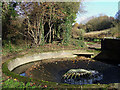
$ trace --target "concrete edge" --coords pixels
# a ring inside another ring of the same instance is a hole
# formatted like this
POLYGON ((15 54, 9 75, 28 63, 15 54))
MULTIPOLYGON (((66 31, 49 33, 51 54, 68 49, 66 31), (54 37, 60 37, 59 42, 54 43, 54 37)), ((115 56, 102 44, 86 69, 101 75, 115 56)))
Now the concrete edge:
POLYGON ((8 63, 8 69, 11 71, 15 68, 21 65, 32 62, 37 61, 43 60, 46 59, 59 58, 73 58, 77 57, 77 55, 73 55, 74 50, 70 51, 62 51, 52 52, 48 52, 36 54, 30 55, 26 55, 20 58, 17 58, 13 60, 8 63))

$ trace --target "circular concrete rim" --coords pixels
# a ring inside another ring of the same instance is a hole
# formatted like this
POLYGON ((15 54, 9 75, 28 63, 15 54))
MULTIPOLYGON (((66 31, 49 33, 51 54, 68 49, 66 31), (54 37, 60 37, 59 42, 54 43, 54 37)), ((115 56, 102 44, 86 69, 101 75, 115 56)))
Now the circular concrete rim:
POLYGON ((43 60, 46 59, 50 59, 54 58, 52 59, 59 58, 74 58, 78 56, 73 54, 79 52, 77 51, 71 50, 73 51, 65 51, 51 52, 42 53, 30 55, 26 55, 22 57, 11 60, 8 64, 8 69, 11 71, 15 68, 21 65, 32 62, 37 61, 43 60))
POLYGON ((78 56, 76 55, 77 53, 84 54, 92 54, 94 53, 85 52, 84 50, 84 52, 81 50, 65 50, 63 51, 51 52, 37 53, 39 54, 28 55, 22 56, 24 57, 17 58, 13 60, 8 63, 8 69, 11 71, 15 68, 21 65, 32 62, 37 61, 43 60, 46 59, 50 59, 54 58, 52 59, 59 58, 74 58, 78 56))
MULTIPOLYGON (((15 61, 16 62, 17 60, 20 61, 20 59, 24 59, 25 58, 25 59, 32 58, 33 59, 34 58, 34 60, 26 62, 26 63, 33 62, 33 61, 38 61, 43 59, 35 60, 36 58, 33 56, 36 55, 36 56, 38 55, 41 54, 41 55, 45 55, 46 54, 47 55, 47 54, 50 54, 53 53, 53 52, 47 52, 47 53, 39 53, 39 54, 34 54, 34 55, 25 55, 25 56, 20 56, 21 58, 14 58, 14 59, 7 60, 5 63, 2 63, 7 65, 7 69, 8 69, 9 73, 11 72, 12 73, 11 71, 16 67, 20 65, 16 65, 17 66, 11 67, 11 63, 13 65, 12 62, 14 62, 15 61), (25 58, 27 56, 27 58, 25 58), (10 68, 9 67, 10 67, 10 68), (11 69, 10 69, 11 68, 11 69)), ((63 55, 63 57, 62 58, 66 58, 67 57, 67 58, 74 58, 77 57, 77 55, 74 55, 74 53, 76 53, 76 52, 82 52, 77 50, 72 50, 72 51, 58 51, 58 52, 54 52, 54 53, 61 53, 61 55, 60 56, 63 55), (67 53, 67 55, 64 56, 63 54, 67 53)), ((72 87, 75 86, 76 87, 77 86, 78 87, 78 85, 69 85, 69 84, 65 84, 65 86, 67 85, 69 87, 66 88, 73 86, 72 87)), ((90 86, 92 86, 98 88, 98 85, 97 84, 95 85, 95 84, 94 85, 92 84, 90 86)), ((101 87, 104 88, 105 87, 105 88, 107 88, 106 86, 104 86, 104 84, 100 84, 100 85, 103 85, 104 87, 101 87)), ((49 82, 54 84, 56 84, 56 82, 49 82)), ((23 78, 23 76, 21 76, 16 74, 18 76, 23 78)), ((61 57, 54 57, 54 58, 61 58, 61 57)), ((64 85, 64 84, 61 83, 60 85, 64 85)), ((50 58, 46 58, 46 59, 50 59, 50 58)), ((24 77, 24 78, 27 78, 27 77, 24 77)), ((81 88, 82 86, 79 87, 81 88)), ((15 78, 14 76, 13 78, 15 78)), ((31 78, 29 78, 31 80, 31 78)), ((22 63, 21 63, 22 66, 22 63)), ((87 85, 84 85, 87 86, 87 85)), ((24 63, 25 64, 25 63, 24 63)), ((11 76, 12 76, 12 75, 11 76)), ((38 80, 39 81, 39 80, 38 80)))

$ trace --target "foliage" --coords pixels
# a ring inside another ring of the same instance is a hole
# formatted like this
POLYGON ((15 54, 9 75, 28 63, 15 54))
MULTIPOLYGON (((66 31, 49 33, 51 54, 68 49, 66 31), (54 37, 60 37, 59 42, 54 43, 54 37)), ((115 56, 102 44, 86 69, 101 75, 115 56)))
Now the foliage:
POLYGON ((81 10, 84 8, 79 8, 82 3, 83 2, 69 2, 65 3, 67 2, 61 2, 63 3, 58 3, 59 6, 63 8, 64 8, 64 12, 68 15, 66 16, 70 18, 68 19, 72 22, 70 23, 74 23, 76 18, 76 13, 81 12, 81 10))
POLYGON ((66 21, 63 28, 61 29, 64 29, 63 34, 63 39, 62 43, 67 44, 68 44, 71 37, 71 31, 72 27, 70 26, 72 26, 69 18, 66 18, 66 21))
POLYGON ((63 39, 63 43, 64 41, 69 39, 70 35, 68 37, 68 39, 64 38, 63 37, 66 35, 62 36, 62 35, 65 31, 63 30, 68 30, 67 31, 69 35, 70 33, 70 29, 76 17, 76 13, 78 12, 80 3, 72 2, 66 2, 68 3, 60 2, 38 2, 40 3, 36 2, 37 3, 33 2, 32 3, 30 2, 24 2, 19 5, 21 8, 21 13, 25 18, 24 23, 24 27, 26 27, 23 32, 25 32, 27 36, 28 35, 35 45, 39 45, 43 43, 47 42, 51 43, 55 38, 61 38, 61 40, 63 39), (58 28, 61 26, 63 28, 58 28), (66 25, 66 29, 65 29, 65 25, 66 25))
POLYGON ((61 44, 67 45, 69 44, 71 36, 72 25, 75 21, 77 11, 78 12, 80 12, 79 6, 81 5, 81 2, 40 2, 25 2, 17 3, 14 2, 10 3, 4 3, 3 6, 4 8, 3 9, 4 13, 1 15, 5 16, 1 19, 3 19, 3 37, 5 37, 2 44, 3 44, 4 50, 6 52, 11 53, 21 51, 25 49, 33 47, 31 46, 33 45, 38 46, 42 45, 56 41, 59 41, 63 43, 61 44), (25 48, 18 47, 25 42, 25 47, 25 48), (9 14, 9 18, 7 17, 8 13, 7 13, 8 11, 11 12, 14 11, 14 15, 13 13, 9 14), (11 9, 9 10, 9 5, 12 9, 12 11, 11 10, 11 9), (19 43, 19 41, 22 41, 22 43, 19 43), (8 26, 4 26, 7 25, 8 23, 8 26), (26 44, 29 44, 29 46, 27 45, 26 44), (19 16, 16 15, 20 14, 19 15, 19 16), (6 27, 8 28, 5 28, 6 27))
POLYGON ((7 80, 3 82, 2 87, 3 89, 8 88, 14 88, 12 89, 17 88, 19 88, 24 90, 26 87, 26 89, 35 88, 42 88, 40 83, 39 85, 38 83, 38 85, 32 82, 28 82, 26 83, 20 82, 15 79, 7 79, 7 80))
POLYGON ((23 82, 19 82, 11 79, 9 79, 4 82, 3 83, 2 88, 25 88, 25 84, 23 82))
POLYGON ((13 44, 11 41, 3 40, 2 41, 3 46, 2 49, 2 54, 3 56, 7 56, 8 54, 17 53, 15 54, 22 52, 20 51, 24 51, 27 50, 31 48, 30 44, 25 44, 27 43, 23 40, 19 40, 15 43, 17 44, 13 44))
POLYGON ((80 23, 79 28, 82 28, 86 30, 86 32, 97 31, 103 30, 106 29, 113 27, 114 27, 114 24, 113 24, 115 20, 114 19, 113 17, 103 16, 98 16, 100 17, 96 17, 90 20, 84 25, 81 24, 80 23))
POLYGON ((72 37, 73 39, 77 39, 75 44, 75 42, 74 41, 74 45, 77 45, 81 47, 85 47, 84 38, 85 30, 84 29, 80 29, 76 26, 78 26, 78 24, 75 24, 72 29, 72 37))
MULTIPOLYGON (((19 2, 14 2, 6 3, 8 2, 3 2, 3 10, 2 16, 3 16, 2 20, 3 26, 2 24, 3 30, 3 37, 4 41, 9 41, 13 44, 16 44, 17 40, 22 40, 29 41, 31 44, 32 45, 36 46, 43 45, 46 43, 51 43, 56 40, 60 40, 63 44, 68 44, 71 37, 71 33, 72 25, 75 21, 76 15, 76 13, 80 12, 82 8, 79 8, 81 4, 81 2, 23 2, 17 3, 19 2), (19 17, 18 15, 19 13, 19 17)), ((10 45, 11 44, 7 45, 10 46, 10 45)), ((7 46, 6 44, 5 48, 7 46)), ((9 48, 11 49, 10 51, 13 49, 9 48)))
POLYGON ((116 26, 114 30, 114 35, 118 38, 120 38, 120 23, 119 21, 116 25, 116 26))
POLYGON ((80 29, 76 27, 73 27, 72 32, 72 37, 75 38, 82 40, 84 39, 85 30, 84 29, 80 29))
POLYGON ((10 40, 11 37, 15 37, 16 36, 15 31, 16 29, 16 25, 13 24, 13 21, 15 21, 15 19, 18 15, 15 10, 14 8, 17 6, 15 4, 17 3, 11 3, 13 2, 7 3, 8 2, 3 2, 2 5, 2 34, 3 40, 8 39, 10 40))
POLYGON ((79 26, 78 22, 77 24, 76 22, 73 26, 75 29, 75 27, 78 28, 79 26))
POLYGON ((97 44, 94 42, 88 42, 88 41, 84 43, 92 45, 97 44))
POLYGON ((82 40, 83 42, 84 38, 85 30, 81 29, 80 28, 80 32, 78 33, 80 33, 79 40, 82 40))

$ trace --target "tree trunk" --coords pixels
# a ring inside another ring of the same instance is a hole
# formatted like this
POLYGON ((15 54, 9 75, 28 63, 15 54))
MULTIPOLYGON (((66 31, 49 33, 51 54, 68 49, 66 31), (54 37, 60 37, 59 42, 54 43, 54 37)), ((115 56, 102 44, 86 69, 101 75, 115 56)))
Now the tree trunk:
POLYGON ((55 30, 53 28, 53 41, 55 37, 55 30))
POLYGON ((51 43, 51 26, 50 28, 49 31, 50 29, 49 39, 49 43, 51 43))
POLYGON ((44 42, 44 25, 42 23, 42 45, 44 42))

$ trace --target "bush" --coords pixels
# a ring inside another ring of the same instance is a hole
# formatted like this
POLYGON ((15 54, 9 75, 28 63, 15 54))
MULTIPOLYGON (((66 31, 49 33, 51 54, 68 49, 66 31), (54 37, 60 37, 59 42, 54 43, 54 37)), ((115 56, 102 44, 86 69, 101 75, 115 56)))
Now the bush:
POLYGON ((85 30, 76 28, 75 26, 72 30, 72 38, 83 40, 85 32, 85 30))
POLYGON ((72 37, 73 39, 71 41, 73 45, 81 47, 85 47, 84 38, 85 30, 81 29, 76 28, 78 27, 73 27, 72 32, 72 37))
POLYGON ((113 17, 103 16, 99 16, 101 17, 96 17, 88 21, 85 26, 86 28, 85 27, 86 31, 86 32, 97 31, 103 30, 106 29, 113 27, 114 27, 113 21, 114 23, 114 18, 113 17))

